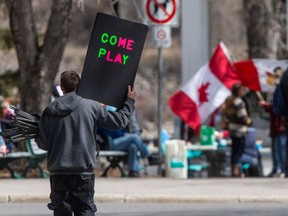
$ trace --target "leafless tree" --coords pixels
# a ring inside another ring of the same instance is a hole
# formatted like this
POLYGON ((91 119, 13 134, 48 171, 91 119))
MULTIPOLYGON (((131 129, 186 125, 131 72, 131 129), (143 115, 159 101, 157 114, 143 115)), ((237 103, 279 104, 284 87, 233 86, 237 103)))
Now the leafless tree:
POLYGON ((283 5, 285 9, 285 1, 279 0, 244 0, 245 16, 247 30, 248 48, 249 58, 270 58, 274 59, 278 57, 279 44, 281 44, 281 14, 283 14, 283 5))
POLYGON ((69 26, 71 18, 71 12, 73 0, 53 0, 51 7, 51 13, 44 38, 43 43, 40 44, 35 21, 33 14, 33 9, 31 0, 20 1, 16 0, 6 0, 6 5, 9 13, 10 27, 12 33, 14 44, 16 49, 20 73, 20 88, 22 109, 28 112, 37 113, 41 113, 42 109, 50 102, 51 88, 58 70, 66 43, 68 38, 69 26))

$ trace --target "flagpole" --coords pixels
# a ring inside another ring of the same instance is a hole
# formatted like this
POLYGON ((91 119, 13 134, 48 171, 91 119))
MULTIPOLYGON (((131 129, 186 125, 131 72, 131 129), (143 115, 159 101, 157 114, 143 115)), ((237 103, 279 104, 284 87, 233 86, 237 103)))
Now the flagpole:
POLYGON ((257 91, 255 92, 258 97, 260 100, 261 101, 265 101, 265 100, 262 95, 259 91, 257 91))
MULTIPOLYGON (((237 62, 233 56, 231 52, 225 45, 221 40, 220 42, 219 42, 225 53, 226 52, 227 52, 229 57, 231 58, 230 61, 232 66, 233 66, 233 62, 237 62)), ((255 91, 256 94, 260 101, 265 101, 265 100, 262 95, 259 91, 255 91)))
MULTIPOLYGON (((232 66, 234 69, 233 65, 233 61, 236 62, 235 59, 230 51, 221 40, 219 42, 224 51, 225 52, 226 52, 231 59, 230 60, 232 66)), ((265 101, 264 97, 262 95, 259 91, 255 91, 255 92, 257 96, 260 101, 265 101)))
POLYGON ((220 40, 219 43, 223 50, 226 54, 227 58, 228 57, 231 64, 234 69, 233 64, 234 62, 238 62, 236 60, 229 49, 227 48, 223 41, 220 40))

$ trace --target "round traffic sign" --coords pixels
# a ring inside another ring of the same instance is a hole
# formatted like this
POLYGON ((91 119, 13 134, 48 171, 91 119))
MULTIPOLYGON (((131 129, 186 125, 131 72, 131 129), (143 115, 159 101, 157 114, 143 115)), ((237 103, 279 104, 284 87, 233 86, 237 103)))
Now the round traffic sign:
POLYGON ((151 21, 156 23, 159 24, 164 24, 172 20, 174 17, 176 13, 176 4, 175 0, 147 0, 146 5, 146 12, 148 16, 148 17, 151 21))
POLYGON ((161 29, 157 31, 156 35, 157 39, 161 40, 165 40, 166 36, 166 32, 162 29, 161 29))

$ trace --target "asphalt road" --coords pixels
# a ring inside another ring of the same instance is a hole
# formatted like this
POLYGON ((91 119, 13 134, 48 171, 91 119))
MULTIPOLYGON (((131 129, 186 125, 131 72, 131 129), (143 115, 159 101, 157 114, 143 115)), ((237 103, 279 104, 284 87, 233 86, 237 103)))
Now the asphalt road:
MULTIPOLYGON (((244 216, 275 216, 273 215, 282 216, 288 216, 288 203, 212 203, 197 203, 185 204, 143 203, 131 204, 99 203, 97 216, 244 216)), ((7 204, 0 204, 0 216, 51 216, 52 212, 47 209, 45 204, 39 203, 14 203, 16 204, 9 203, 7 204)))

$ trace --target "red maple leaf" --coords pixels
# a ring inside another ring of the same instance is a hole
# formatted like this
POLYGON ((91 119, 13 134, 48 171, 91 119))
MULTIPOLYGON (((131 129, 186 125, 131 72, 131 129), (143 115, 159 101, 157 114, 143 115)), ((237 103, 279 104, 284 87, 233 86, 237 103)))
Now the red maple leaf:
POLYGON ((205 102, 208 102, 208 98, 207 97, 208 93, 206 92, 210 84, 208 81, 206 84, 202 84, 198 90, 199 100, 199 105, 200 105, 205 102))
POLYGON ((266 71, 266 75, 269 76, 274 76, 274 74, 268 71, 266 71))

